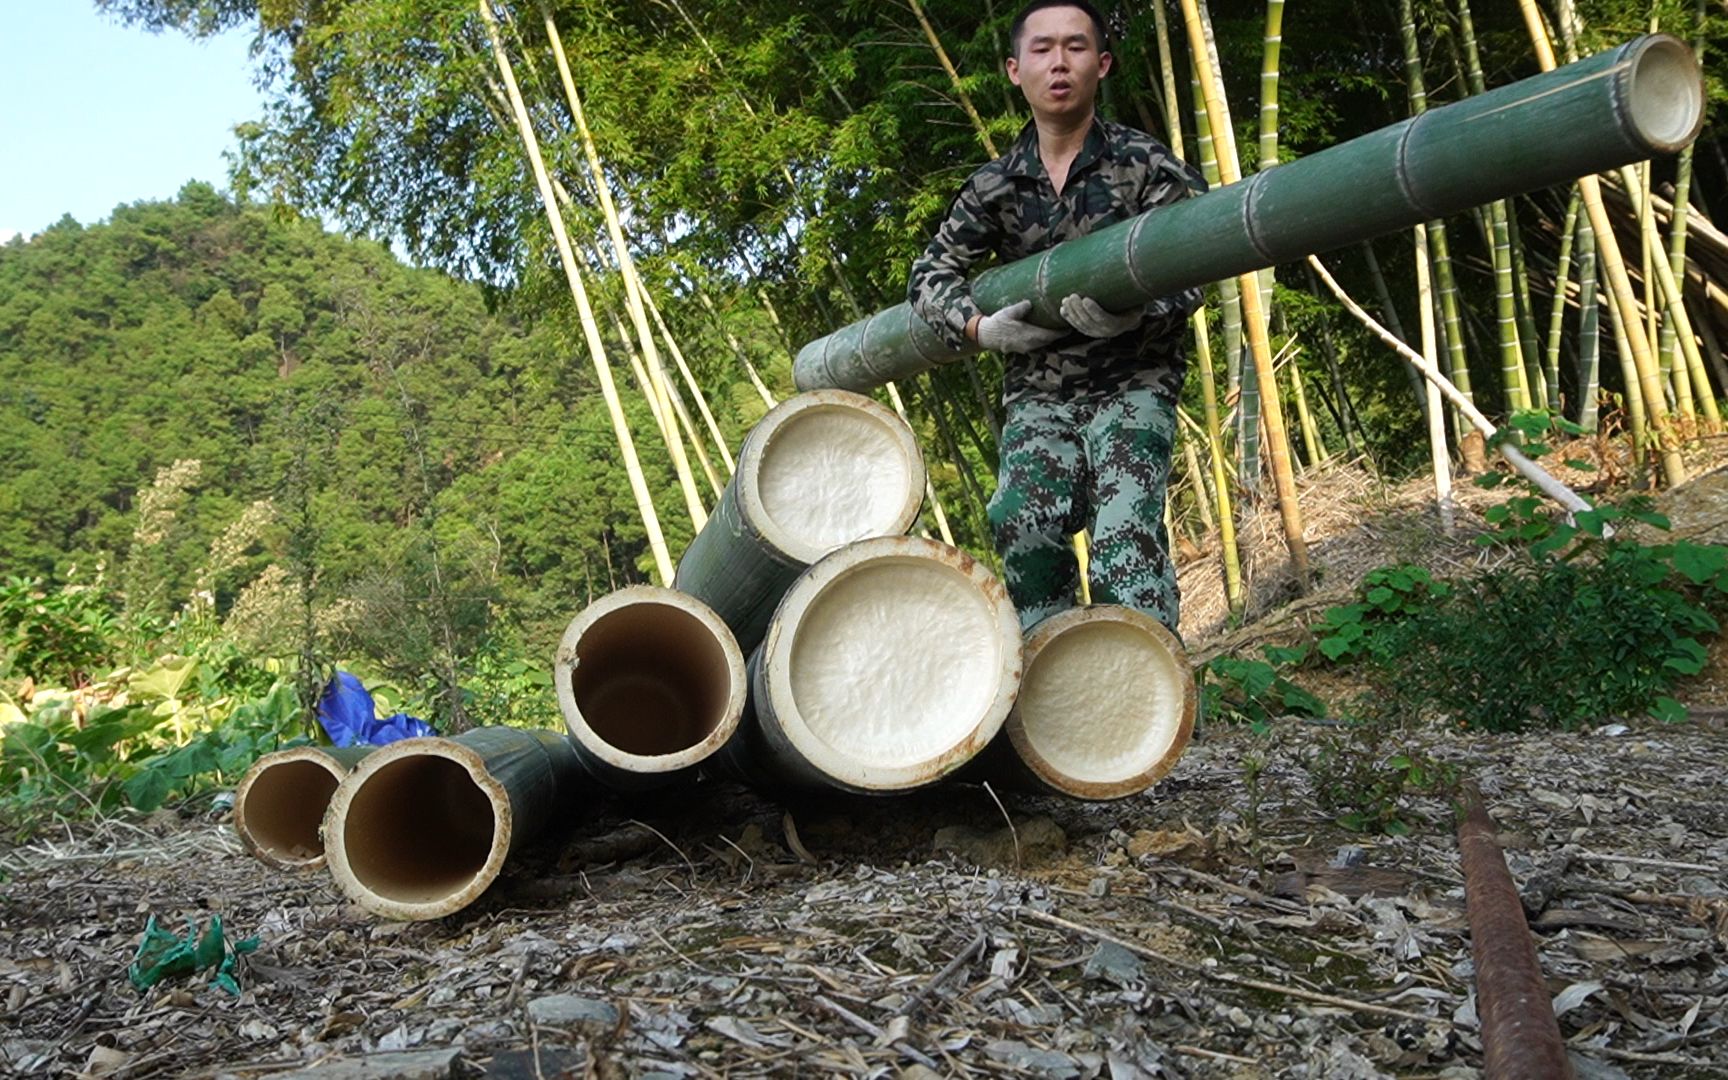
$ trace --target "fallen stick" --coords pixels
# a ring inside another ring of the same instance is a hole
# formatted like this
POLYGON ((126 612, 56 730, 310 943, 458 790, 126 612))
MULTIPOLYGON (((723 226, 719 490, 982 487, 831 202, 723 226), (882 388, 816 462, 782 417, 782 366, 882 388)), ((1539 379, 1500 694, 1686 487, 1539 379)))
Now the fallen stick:
POLYGON ((1432 1026, 1454 1026, 1452 1021, 1288 986, 1249 979, 1210 969, 1175 958, 1140 944, 1076 922, 1030 908, 1014 908, 1017 914, 1114 944, 1127 950, 1195 975, 1228 985, 1271 993, 1357 1012, 1413 1021, 1432 1026))
POLYGON ((931 994, 951 977, 969 960, 983 951, 987 943, 987 934, 981 929, 970 943, 896 1011, 897 1015, 912 1017, 931 994))
POLYGON ((1720 868, 1713 865, 1656 859, 1652 858, 1580 851, 1576 857, 1591 861, 1647 866, 1664 869, 1689 870, 1718 874, 1722 872, 1720 868))

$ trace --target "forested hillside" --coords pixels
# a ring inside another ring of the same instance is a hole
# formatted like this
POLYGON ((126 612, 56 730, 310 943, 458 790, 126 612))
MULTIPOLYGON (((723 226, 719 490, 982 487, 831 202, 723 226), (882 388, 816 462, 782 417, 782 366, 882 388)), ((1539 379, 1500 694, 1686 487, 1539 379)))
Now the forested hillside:
MULTIPOLYGON (((550 635, 591 595, 642 577, 636 563, 643 549, 589 370, 554 323, 492 312, 480 287, 406 266, 380 244, 328 234, 315 220, 238 205, 203 184, 189 184, 175 202, 122 206, 109 221, 84 228, 69 219, 33 238, 0 247, 0 560, 8 576, 101 583, 132 618, 173 619, 203 590, 220 617, 239 609, 260 655, 297 654, 291 583, 309 578, 331 649, 354 650, 406 671, 425 670, 447 626, 462 653, 529 643, 546 653, 550 635)), ((748 399, 720 416, 734 434, 751 418, 748 399)), ((663 493, 673 478, 663 467, 650 474, 663 493)))

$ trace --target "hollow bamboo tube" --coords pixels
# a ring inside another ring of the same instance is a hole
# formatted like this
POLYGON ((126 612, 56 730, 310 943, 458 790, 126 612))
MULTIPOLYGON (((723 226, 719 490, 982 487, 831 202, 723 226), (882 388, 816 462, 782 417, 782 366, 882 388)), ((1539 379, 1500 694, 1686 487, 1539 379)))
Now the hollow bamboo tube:
POLYGON ((710 520, 685 551, 679 563, 673 587, 705 603, 731 629, 746 656, 762 640, 779 599, 807 566, 847 543, 871 537, 904 534, 915 522, 927 483, 923 458, 910 427, 892 412, 868 398, 845 391, 822 391, 795 396, 773 408, 747 435, 740 449, 738 466, 710 520))
POLYGON ((589 774, 610 788, 629 791, 659 787, 693 777, 698 766, 735 735, 745 706, 747 687, 745 660, 731 631, 706 604, 681 592, 652 586, 636 586, 613 593, 588 606, 570 622, 556 653, 554 671, 557 697, 577 754, 589 774))
POLYGON ((331 877, 352 902, 374 915, 394 920, 427 920, 451 915, 477 900, 497 876, 508 856, 528 841, 582 790, 583 771, 569 737, 558 733, 497 727, 475 729, 454 738, 411 738, 376 749, 336 789, 322 827, 331 877))
POLYGON ((918 537, 883 537, 853 543, 819 560, 797 579, 779 604, 763 644, 752 657, 750 702, 744 734, 714 758, 727 774, 770 786, 838 789, 867 794, 903 791, 934 783, 965 764, 998 734, 1018 689, 1022 672, 1020 623, 1004 588, 983 564, 956 548, 918 537))
POLYGON ((273 868, 288 870, 315 869, 325 866, 325 849, 318 829, 338 784, 374 748, 303 746, 268 753, 259 758, 244 775, 234 794, 234 826, 242 842, 254 856, 273 868))
POLYGON ((1010 712, 989 764, 1000 779, 1086 800, 1104 801, 1143 793, 1170 771, 1187 747, 1196 718, 1197 692, 1191 666, 1178 638, 1154 618, 1132 609, 1114 605, 1095 605, 1062 611, 1033 627, 1024 640, 1024 676, 1017 701, 1010 712))
MULTIPOLYGON (((985 271, 972 282, 972 295, 987 313, 1027 298, 1033 301, 1032 319, 1052 327, 1064 326, 1057 309, 1063 296, 1082 291, 1111 310, 1127 310, 1154 298, 1413 226, 1466 208, 1673 151, 1693 141, 1703 121, 1703 89, 1697 61, 1686 44, 1667 35, 1647 35, 1590 58, 1439 108, 1196 197, 1154 210, 1037 255, 985 271)), ((967 354, 949 349, 904 303, 842 328, 800 349, 793 374, 800 389, 831 387, 864 390, 967 354)))

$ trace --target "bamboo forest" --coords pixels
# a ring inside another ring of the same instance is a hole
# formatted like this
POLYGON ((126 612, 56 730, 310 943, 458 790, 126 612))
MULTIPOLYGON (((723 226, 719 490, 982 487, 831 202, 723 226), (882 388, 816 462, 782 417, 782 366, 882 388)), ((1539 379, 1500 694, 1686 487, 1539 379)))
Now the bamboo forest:
MULTIPOLYGON (((1728 432, 1728 2, 1713 0, 1061 0, 637 0, 81 0, 126 42, 243 40, 257 107, 229 131, 225 170, 24 233, 0 229, 0 1076, 395 1077, 1702 1077, 1728 1074, 1728 432), (1104 397, 1061 365, 1126 333, 1138 367, 1104 397), (1040 201, 1025 235, 989 240, 975 215, 1040 201), (1035 418, 1085 408, 1060 443, 1032 443, 1035 418), (1169 189, 1125 176, 1148 144, 1169 189)), ((33 108, 78 132, 47 86, 33 108)))

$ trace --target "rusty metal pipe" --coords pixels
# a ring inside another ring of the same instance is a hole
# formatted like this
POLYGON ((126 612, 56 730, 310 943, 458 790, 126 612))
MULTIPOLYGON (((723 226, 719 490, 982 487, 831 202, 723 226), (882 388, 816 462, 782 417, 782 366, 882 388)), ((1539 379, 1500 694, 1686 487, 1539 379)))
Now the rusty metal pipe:
POLYGON ((557 650, 554 667, 557 698, 578 755, 591 776, 611 788, 628 792, 665 786, 692 777, 703 762, 735 736, 745 706, 747 686, 745 661, 731 631, 708 605, 679 591, 651 586, 635 586, 608 595, 588 606, 570 623, 557 650))
POLYGON ((1552 1008, 1551 1000, 1516 888, 1495 837, 1495 829, 1474 783, 1464 783, 1458 840, 1465 887, 1483 1047, 1485 1080, 1571 1080, 1574 1074, 1552 1008))
POLYGON ((236 788, 233 814, 236 832, 249 851, 267 865, 284 870, 316 869, 325 865, 325 851, 319 828, 338 783, 374 748, 302 746, 265 754, 252 765, 236 788))
POLYGON ((407 739, 376 749, 336 788, 322 828, 331 877, 354 903, 374 915, 406 922, 452 915, 479 898, 501 870, 507 858, 568 807, 584 786, 582 766, 567 735, 497 727, 475 729, 458 736, 407 739))

